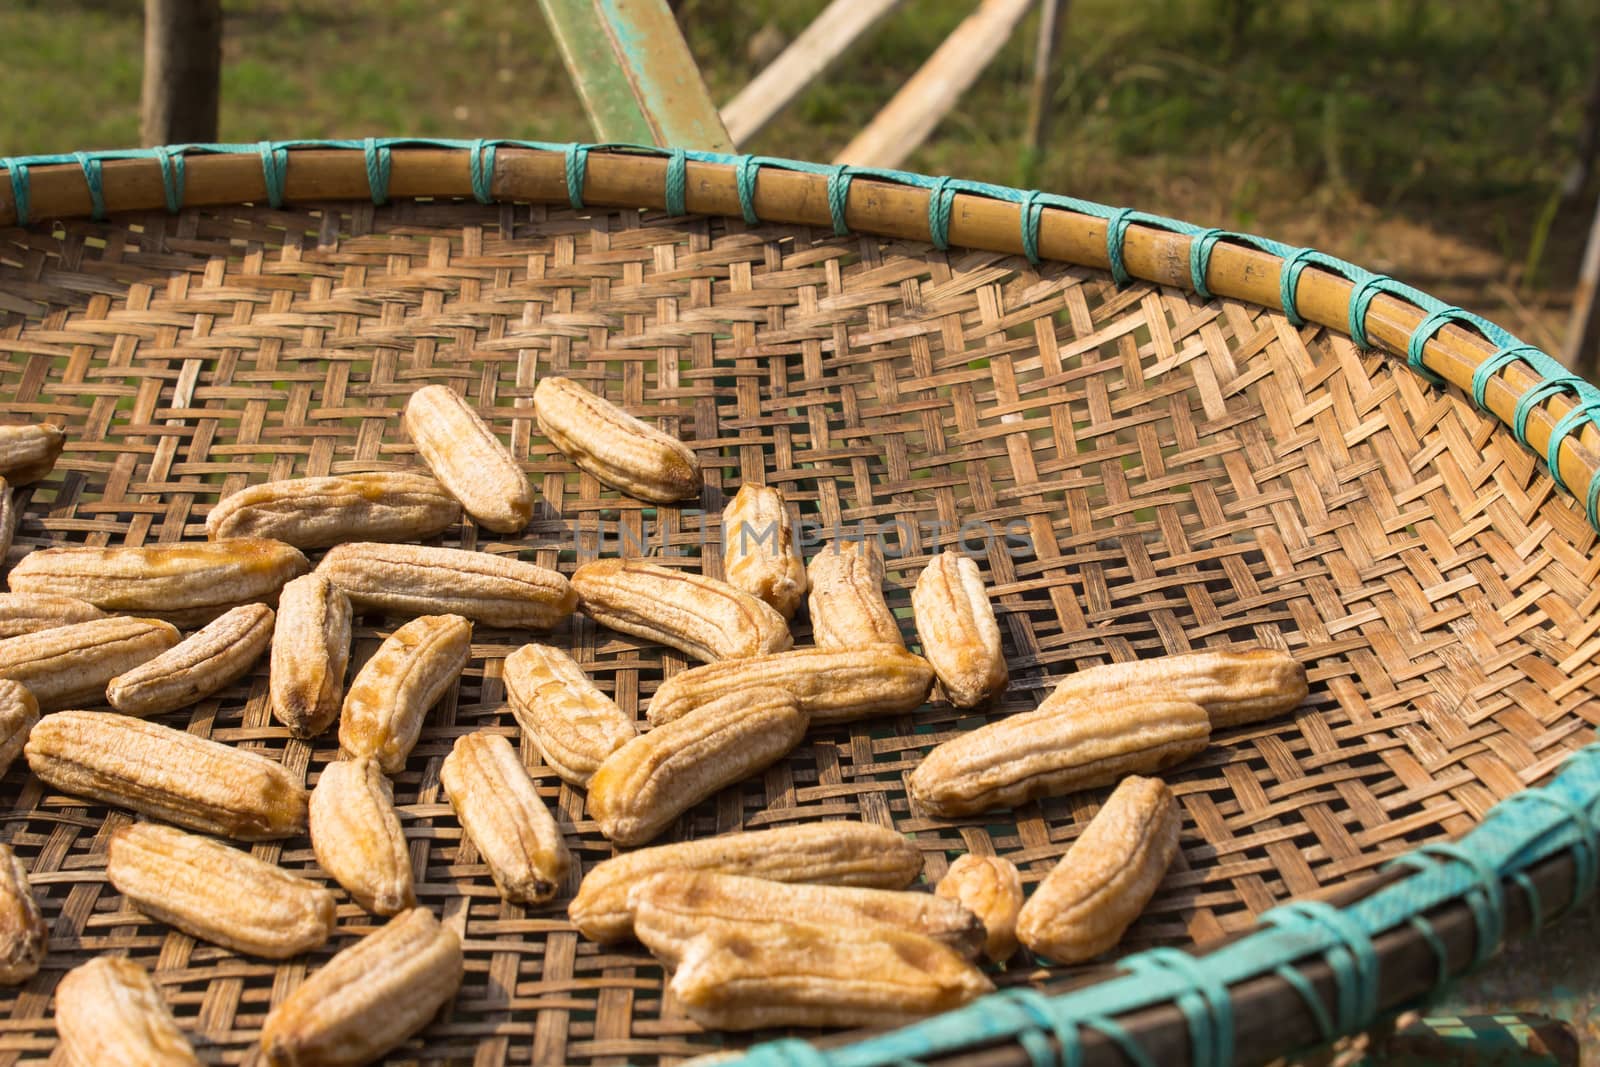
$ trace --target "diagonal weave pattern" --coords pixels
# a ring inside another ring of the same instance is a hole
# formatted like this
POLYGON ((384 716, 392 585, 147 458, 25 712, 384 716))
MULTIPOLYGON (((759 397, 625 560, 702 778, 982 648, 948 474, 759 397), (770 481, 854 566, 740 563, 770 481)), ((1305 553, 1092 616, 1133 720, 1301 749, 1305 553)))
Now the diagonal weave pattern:
MULTIPOLYGON (((7 416, 63 423, 70 443, 55 476, 28 491, 17 550, 64 541, 135 543, 203 537, 204 514, 220 495, 260 480, 416 464, 398 415, 413 388, 441 380, 466 393, 524 462, 541 494, 534 522, 520 540, 492 540, 458 526, 441 543, 520 555, 567 572, 596 555, 655 553, 719 574, 722 503, 746 479, 783 486, 814 530, 884 533, 891 600, 910 639, 909 589, 928 554, 965 539, 992 585, 1014 683, 996 716, 1032 706, 1056 677, 1101 661, 1257 642, 1285 648, 1309 665, 1313 698, 1294 718, 1221 735, 1208 753, 1170 776, 1184 806, 1183 855, 1124 948, 1213 940, 1278 902, 1344 883, 1420 843, 1465 831, 1495 802, 1544 776, 1600 722, 1600 555, 1582 514, 1514 440, 1463 396, 1429 388, 1401 365, 1271 310, 1138 284, 1120 290, 1100 272, 818 230, 623 211, 582 216, 554 207, 407 203, 201 210, 6 232, 0 250, 0 393, 7 416), (657 512, 581 476, 536 433, 530 403, 537 376, 566 373, 692 442, 708 474, 700 507, 657 512)), ((442 798, 437 767, 458 734, 490 726, 514 736, 499 661, 531 635, 480 629, 463 683, 436 708, 397 786, 422 902, 465 932, 469 974, 455 1007, 409 1047, 413 1056, 490 1064, 647 1061, 716 1047, 663 996, 660 970, 637 946, 602 949, 577 937, 563 919, 579 870, 553 909, 504 906, 442 798)), ((66 968, 102 951, 126 951, 150 968, 206 1059, 234 1063, 248 1056, 265 1012, 349 937, 281 967, 223 952, 135 915, 103 879, 106 838, 128 816, 48 792, 19 764, 4 778, 5 836, 33 872, 54 936, 44 972, 1 998, 0 1063, 43 1060, 53 1043, 50 992, 66 968)), ((849 816, 915 833, 932 883, 963 850, 1006 854, 1035 882, 1071 843, 1104 794, 1085 794, 964 821, 924 820, 907 810, 902 778, 932 743, 983 720, 934 703, 912 716, 816 731, 786 762, 694 809, 678 836, 849 816)), ((294 741, 267 714, 265 662, 250 679, 164 722, 276 756, 311 779, 335 754, 336 740, 294 741)), ((553 636, 639 719, 650 692, 685 659, 576 619, 553 636)), ((573 789, 524 754, 585 869, 611 853, 573 789)), ((307 839, 254 847, 256 855, 320 878, 307 839)), ((352 656, 354 671, 394 623, 368 618, 352 656)), ((354 937, 373 923, 341 893, 341 932, 354 937)), ((1014 962, 1001 984, 1061 976, 1014 962)))

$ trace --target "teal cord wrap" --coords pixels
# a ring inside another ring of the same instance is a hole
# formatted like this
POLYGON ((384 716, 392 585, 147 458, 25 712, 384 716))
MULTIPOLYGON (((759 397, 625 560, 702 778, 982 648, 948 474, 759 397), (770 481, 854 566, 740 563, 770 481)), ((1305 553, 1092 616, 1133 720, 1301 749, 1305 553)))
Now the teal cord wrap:
POLYGON ((1552 428, 1546 451, 1546 460, 1552 479, 1561 490, 1571 492, 1559 470, 1559 449, 1565 439, 1575 433, 1586 423, 1600 424, 1600 396, 1590 396, 1580 400, 1574 408, 1558 420, 1552 428))
POLYGON ((1211 255, 1215 245, 1220 239, 1231 236, 1226 230, 1211 228, 1191 238, 1189 263, 1191 279, 1191 286, 1201 299, 1207 301, 1213 300, 1213 295, 1206 283, 1211 255))
POLYGON ((1322 1042, 1332 1041, 1339 1036, 1339 1032, 1335 1027, 1335 1023, 1310 980, 1292 966, 1285 964, 1275 969, 1274 974, 1292 987, 1308 1010, 1322 1042))
POLYGON ((927 210, 930 241, 938 250, 943 251, 949 249, 948 236, 955 191, 950 188, 953 180, 946 177, 937 180, 930 190, 927 210))
POLYGON ((586 178, 589 149, 586 145, 574 144, 567 146, 564 156, 564 172, 569 204, 575 210, 585 210, 583 191, 586 178))
POLYGON ((102 161, 84 152, 76 152, 72 155, 81 168, 91 202, 91 217, 96 220, 103 220, 106 215, 102 182, 102 161))
POLYGON ((1107 219, 1106 244, 1110 270, 1116 285, 1120 289, 1125 287, 1132 280, 1124 262, 1124 245, 1127 228, 1134 213, 1133 209, 1124 208, 1117 211, 1107 219))
POLYGON ((1304 327, 1307 323, 1298 311, 1297 294, 1299 278, 1308 262, 1320 255, 1314 249, 1300 248, 1284 258, 1280 271, 1280 302, 1282 310, 1292 325, 1298 328, 1304 327))
POLYGON ((1475 876, 1463 896, 1474 915, 1477 933, 1472 969, 1480 967, 1497 953, 1503 938, 1504 916, 1504 900, 1499 873, 1480 856, 1462 848, 1459 844, 1446 842, 1421 845, 1412 853, 1399 858, 1389 865, 1409 866, 1420 871, 1426 871, 1437 863, 1432 857, 1439 856, 1470 868, 1475 876))
POLYGON ((1423 364, 1426 343, 1433 338, 1444 325, 1451 322, 1470 323, 1474 316, 1457 308, 1443 307, 1429 313, 1412 333, 1408 341, 1407 356, 1407 365, 1420 375, 1438 377, 1423 364))
POLYGON ((287 149, 268 140, 259 143, 258 149, 263 169, 263 177, 269 206, 276 209, 283 205, 287 163, 287 149))
POLYGON ((836 236, 846 236, 851 232, 846 218, 849 192, 854 175, 851 166, 842 164, 833 168, 827 175, 827 192, 831 223, 836 236))
POLYGON ((746 224, 750 226, 760 225, 760 220, 755 208, 754 199, 761 161, 756 157, 746 155, 740 157, 735 166, 736 188, 742 216, 746 224))
POLYGON ((1192 1067, 1226 1067, 1233 1062, 1233 1044, 1234 1024, 1231 999, 1227 985, 1208 972, 1200 960, 1176 949, 1158 948, 1122 960, 1120 965, 1135 975, 1147 975, 1165 971, 1181 978, 1189 986, 1175 999, 1188 1024, 1192 1054, 1192 1067))
POLYGON ((1421 915, 1409 918, 1408 923, 1423 939, 1435 956, 1438 968, 1432 991, 1432 996, 1438 996, 1448 987, 1450 979, 1448 950, 1430 922, 1421 915))
POLYGON ((665 183, 665 193, 666 211, 671 216, 678 217, 687 214, 686 203, 687 171, 687 152, 683 149, 673 149, 669 157, 665 183))
POLYGON ((1386 276, 1373 274, 1356 283, 1351 292, 1349 300, 1347 332, 1358 348, 1367 349, 1373 347, 1365 330, 1365 319, 1369 305, 1383 283, 1393 280, 1386 276))
POLYGON ((364 140, 363 149, 370 194, 375 205, 382 205, 387 201, 392 162, 390 149, 374 137, 369 137, 364 140))
POLYGON ((1600 467, 1597 467, 1596 472, 1592 477, 1585 496, 1585 509, 1587 518, 1592 528, 1600 529, 1600 467))
POLYGON ((1040 228, 1043 211, 1043 206, 1039 201, 1042 195, 1037 190, 1026 193, 1019 206, 1020 237, 1024 255, 1033 265, 1038 266, 1041 262, 1039 251, 1040 228))
POLYGON ((495 162, 496 146, 495 142, 482 139, 474 141, 470 150, 470 178, 475 199, 482 204, 493 204, 492 184, 495 162))
POLYGON ((1600 885, 1600 829, 1589 808, 1561 795, 1546 790, 1525 790, 1506 799, 1503 803, 1510 808, 1544 805, 1553 807, 1562 814, 1577 835, 1573 843, 1575 876, 1574 903, 1594 892, 1600 885))
POLYGON ((1335 1025, 1338 1032, 1346 1033, 1362 1028, 1376 1018, 1378 1011, 1378 983, 1379 963, 1376 949, 1367 933, 1339 910, 1321 901, 1288 902, 1261 916, 1261 923, 1295 932, 1323 932, 1334 938, 1337 946, 1324 953, 1334 975, 1337 989, 1337 1017, 1335 1025))
POLYGON ((1512 878, 1512 882, 1522 889, 1527 899, 1532 919, 1530 926, 1535 935, 1544 926, 1546 918, 1543 907, 1541 896, 1532 880, 1523 872, 1516 872, 1512 878))
POLYGON ((16 159, 6 159, 6 164, 9 174, 17 226, 26 226, 31 218, 29 167, 27 163, 16 159))
POLYGON ((1471 391, 1474 402, 1481 409, 1487 410, 1486 395, 1487 384, 1490 378, 1501 371, 1512 362, 1538 351, 1533 345, 1520 344, 1504 345, 1475 368, 1471 386, 1471 391))
POLYGON ((1517 440, 1524 445, 1528 445, 1526 437, 1526 426, 1528 418, 1534 408, 1560 392, 1571 392, 1581 399, 1582 395, 1574 383, 1576 380, 1553 379, 1543 381, 1534 386, 1519 397, 1513 414, 1512 431, 1517 440))
POLYGON ((1031 1027, 1019 1032, 1019 1042, 1029 1056, 1031 1067, 1082 1067, 1082 1049, 1076 1025, 1072 1021, 1056 1016, 1050 997, 1026 987, 1016 987, 996 994, 997 1001, 1002 999, 1024 1014, 1031 1021, 1031 1027), (1043 1031, 1048 1031, 1055 1038, 1059 1051, 1052 1050, 1043 1031))
POLYGON ((160 169, 166 210, 174 215, 181 210, 185 183, 185 166, 182 146, 175 147, 161 146, 152 149, 160 169))

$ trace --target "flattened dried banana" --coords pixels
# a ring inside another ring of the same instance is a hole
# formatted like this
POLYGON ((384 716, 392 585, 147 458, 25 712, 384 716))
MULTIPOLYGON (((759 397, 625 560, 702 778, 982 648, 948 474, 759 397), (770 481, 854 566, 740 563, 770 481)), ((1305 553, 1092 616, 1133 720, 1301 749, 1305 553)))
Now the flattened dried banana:
POLYGON ((697 458, 689 446, 632 416, 577 383, 563 377, 543 377, 533 393, 540 431, 580 468, 604 483, 642 500, 665 503, 697 497, 703 479, 697 458))
POLYGON ((17 756, 21 754, 30 732, 39 719, 40 712, 34 695, 22 684, 8 679, 0 679, 0 775, 4 775, 17 756))
POLYGON ((533 489, 522 469, 489 427, 459 395, 444 385, 430 385, 413 392, 407 403, 402 421, 429 470, 479 524, 498 533, 516 533, 525 528, 531 517, 534 503, 533 489))
POLYGON ((14 593, 0 593, 0 640, 62 626, 104 618, 106 614, 88 602, 71 597, 40 593, 14 593))
POLYGON ((503 556, 465 550, 373 543, 355 543, 336 546, 327 553, 317 571, 338 585, 358 607, 401 615, 456 614, 493 627, 549 629, 571 614, 578 598, 567 580, 556 571, 503 556))
POLYGON ((36 632, 0 641, 0 676, 25 684, 45 711, 77 705, 105 703, 108 681, 149 661, 178 644, 181 636, 172 625, 155 619, 112 617, 36 632))
POLYGON ((9 846, 0 843, 0 985, 15 985, 24 982, 38 972, 47 951, 49 931, 30 885, 27 869, 9 846))
POLYGON ((504 660, 503 673, 508 701, 522 729, 537 747, 545 763, 566 781, 584 787, 604 760, 638 733, 631 718, 593 684, 577 663, 561 649, 530 643, 516 650, 504 660))
POLYGON ((415 541, 434 537, 460 519, 460 505, 433 477, 417 472, 397 471, 363 473, 273 481, 245 487, 220 501, 206 516, 207 538, 212 541, 242 537, 267 537, 304 549, 317 549, 354 541, 415 541))
POLYGON ((915 709, 927 698, 935 674, 927 660, 894 645, 878 645, 855 649, 807 648, 703 665, 675 674, 662 683, 650 701, 647 714, 650 722, 657 725, 679 718, 693 709, 723 695, 752 687, 774 686, 790 694, 815 724, 851 721, 869 716, 901 713, 915 709))
POLYGON ((798 549, 782 490, 746 483, 723 510, 724 569, 729 583, 769 604, 786 619, 791 618, 809 587, 806 569, 798 549))
POLYGON ((826 543, 808 564, 809 591, 808 610, 815 644, 820 648, 859 648, 870 645, 888 644, 904 648, 904 641, 894 616, 887 605, 882 588, 885 576, 882 554, 875 542, 868 540, 837 540, 826 543))
POLYGON ((339 760, 324 767, 310 798, 310 836, 317 863, 365 909, 379 915, 393 915, 415 904, 410 852, 393 803, 393 788, 374 759, 339 760))
POLYGON ((46 477, 54 467, 64 447, 67 433, 59 427, 48 424, 16 425, 0 425, 0 476, 13 485, 23 485, 46 477))
POLYGON ((245 604, 232 609, 165 652, 111 679, 105 690, 107 702, 126 715, 150 716, 190 705, 222 689, 248 672, 271 642, 275 617, 274 610, 262 604, 245 604))
POLYGON ((967 854, 953 862, 935 888, 936 895, 961 903, 981 921, 986 931, 984 953, 991 961, 1002 962, 1017 950, 1016 923, 1024 899, 1019 872, 1014 864, 1002 857, 967 854))
POLYGON ((460 615, 430 615, 416 618, 394 631, 359 672, 346 693, 339 731, 341 751, 355 756, 376 758, 385 774, 398 774, 416 743, 427 712, 458 679, 468 660, 473 625, 460 615))
POLYGON ((440 781, 459 822, 488 867, 497 888, 508 901, 525 904, 541 904, 555 897, 571 863, 564 838, 509 741, 498 735, 481 731, 459 737, 440 768, 440 781))
POLYGON ((1263 647, 1240 651, 1202 652, 1109 664, 1086 669, 1068 676, 1039 707, 1039 711, 1051 710, 1088 699, 1121 700, 1138 691, 1164 690, 1199 704, 1207 710, 1214 730, 1255 722, 1292 710, 1308 696, 1306 667, 1285 653, 1263 647))
POLYGON ((719 580, 637 559, 601 559, 582 565, 571 581, 581 600, 582 610, 597 621, 616 630, 670 646, 703 661, 749 657, 791 648, 792 640, 786 621, 771 606, 719 580))
POLYGON ((931 663, 951 704, 965 708, 980 705, 1004 690, 1008 678, 999 629, 979 568, 973 560, 951 550, 934 557, 917 579, 912 595, 915 623, 924 654, 931 663))
POLYGON ((56 988, 56 1028, 70 1065, 116 1064, 120 1067, 200 1067, 191 1045, 177 1025, 148 972, 134 962, 121 957, 100 956, 66 973, 56 988))
POLYGON ((273 716, 297 737, 310 738, 325 731, 339 714, 351 644, 352 607, 346 594, 319 572, 294 579, 283 587, 272 644, 269 683, 269 702, 273 716))

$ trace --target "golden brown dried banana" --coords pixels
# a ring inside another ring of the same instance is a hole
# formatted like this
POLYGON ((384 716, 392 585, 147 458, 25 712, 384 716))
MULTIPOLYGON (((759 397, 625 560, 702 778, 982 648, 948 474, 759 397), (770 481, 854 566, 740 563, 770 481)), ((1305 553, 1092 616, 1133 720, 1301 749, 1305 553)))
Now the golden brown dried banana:
POLYGON ((845 722, 870 716, 902 713, 919 707, 927 697, 935 674, 926 660, 892 644, 854 649, 806 648, 703 665, 676 674, 664 681, 650 700, 647 715, 653 725, 669 722, 722 695, 752 687, 773 686, 790 694, 815 724, 845 722))
POLYGON ((702 482, 701 469, 693 450, 677 439, 645 423, 573 381, 563 377, 545 377, 535 386, 534 399, 539 430, 580 468, 604 483, 642 500, 666 503, 698 497, 702 482))
POLYGON ((883 593, 884 565, 880 548, 872 540, 836 540, 826 543, 808 565, 809 593, 808 610, 815 644, 820 648, 859 648, 870 645, 887 644, 904 647, 904 641, 895 618, 888 607, 883 593))
POLYGON ((48 947, 49 931, 30 885, 27 869, 9 846, 0 843, 0 985, 18 985, 38 973, 48 947))
POLYGON ((88 602, 71 597, 39 593, 14 593, 0 593, 0 640, 62 626, 104 618, 106 614, 88 602))
POLYGON ((460 505, 434 478, 420 472, 394 471, 279 480, 248 486, 221 500, 207 515, 206 530, 209 541, 243 537, 267 537, 304 549, 317 549, 354 541, 416 541, 434 537, 460 519, 460 505))
POLYGON ((703 661, 749 657, 788 649, 793 644, 786 620, 771 607, 756 598, 716 579, 635 559, 601 559, 580 566, 571 580, 584 612, 602 624, 625 633, 667 645, 703 661))
POLYGON ((936 895, 958 902, 978 917, 986 931, 984 953, 993 962, 1002 962, 1017 950, 1016 921, 1024 900, 1019 871, 1014 864, 1002 857, 967 854, 953 862, 935 888, 936 895))
POLYGON ((455 931, 439 924, 428 909, 417 908, 404 913, 350 947, 342 950, 269 1012, 260 1039, 269 1064, 279 1067, 342 1067, 373 1062, 423 1028, 441 1007, 453 999, 465 975, 461 943, 455 931))
POLYGON ((318 572, 289 581, 281 591, 270 660, 269 703, 273 716, 295 736, 308 739, 325 731, 340 713, 351 642, 352 608, 347 594, 318 572))
POLYGON ((715 871, 780 881, 900 889, 914 881, 923 870, 922 854, 912 840, 889 828, 856 822, 827 821, 736 833, 626 852, 600 863, 588 872, 569 908, 569 918, 586 937, 605 943, 627 938, 633 930, 632 888, 662 871, 715 871))
POLYGON ((339 730, 340 750, 355 757, 375 757, 385 774, 398 774, 416 743, 427 713, 457 681, 468 660, 473 625, 460 615, 432 615, 416 618, 394 631, 359 671, 346 694, 339 730))
POLYGON ((1309 695, 1305 666, 1285 653, 1263 647, 1240 651, 1200 652, 1109 664, 1085 669, 1066 677, 1037 709, 1043 712, 1087 699, 1121 700, 1138 691, 1164 690, 1199 704, 1207 710, 1214 730, 1260 721, 1294 709, 1309 695))
POLYGON ((17 756, 21 754, 30 732, 39 719, 40 712, 34 695, 22 684, 8 679, 0 679, 0 776, 3 776, 17 756))
POLYGON ((0 676, 25 684, 45 711, 86 704, 100 705, 106 701, 108 681, 157 657, 179 643, 180 634, 172 625, 155 619, 112 617, 36 632, 0 641, 0 676))
POLYGON ((322 887, 220 842, 150 822, 123 826, 111 836, 105 870, 110 883, 139 910, 190 935, 239 952, 272 959, 285 959, 325 944, 335 929, 334 895, 322 887))
POLYGON ((59 427, 48 424, 0 425, 0 476, 13 485, 24 485, 46 477, 54 467, 64 447, 67 433, 59 427))
POLYGON ((1064 964, 1086 960, 1112 949, 1150 900, 1178 851, 1180 820, 1177 804, 1167 786, 1160 780, 1134 776, 1124 779, 1064 856, 1032 893, 1017 919, 1017 935, 1031 951, 1064 964))
POLYGON ((503 675, 508 701, 524 734, 533 741, 545 763, 570 784, 585 787, 603 760, 637 734, 633 720, 595 686, 575 661, 559 648, 530 643, 516 650, 504 660, 503 675))
POLYGON ((351 543, 330 548, 317 570, 343 589, 357 607, 401 615, 456 614, 493 627, 549 629, 571 614, 578 597, 563 575, 540 566, 488 553, 453 549, 374 543, 351 543))
POLYGON ((69 971, 56 987, 56 1028, 68 1062, 74 1067, 115 1063, 119 1067, 199 1067, 200 1062, 167 1007, 148 972, 129 959, 102 955, 69 971))
POLYGON ((269 758, 141 719, 108 712, 64 711, 44 717, 33 729, 24 750, 30 768, 41 780, 62 792, 120 806, 194 830, 250 841, 289 837, 306 830, 307 793, 292 772, 269 758))
POLYGON ((1203 707, 1168 693, 1139 693, 1114 700, 1087 700, 1047 711, 1016 714, 960 735, 935 747, 906 780, 910 796, 927 813, 945 817, 973 814, 999 807, 1014 807, 1026 801, 1111 784, 1130 774, 1153 773, 1173 766, 1205 749, 1210 733, 1210 721, 1203 707))
POLYGON ((805 565, 798 549, 783 493, 780 489, 746 483, 723 510, 724 570, 729 583, 769 604, 786 619, 792 617, 809 586, 805 565))
POLYGON ((919 577, 912 592, 914 618, 923 653, 933 667, 948 700, 957 707, 975 707, 1003 692, 1009 678, 996 618, 977 564, 970 558, 948 550, 932 559, 919 577))
POLYGON ((111 706, 126 714, 149 716, 188 706, 216 692, 246 674, 266 650, 272 638, 276 613, 264 604, 244 604, 227 611, 205 627, 159 655, 109 680, 104 693, 111 706))
POLYGON ((766 687, 728 695, 626 743, 603 762, 588 785, 587 809, 607 838, 626 847, 642 844, 659 834, 683 812, 715 792, 766 767, 792 750, 803 737, 808 719, 788 694, 766 687))
POLYGON ((241 538, 218 542, 167 544, 133 547, 66 546, 33 551, 11 570, 8 583, 15 592, 62 594, 78 598, 106 611, 147 615, 181 625, 202 624, 239 603, 274 601, 284 582, 306 572, 309 565, 300 551, 281 542, 258 538, 241 538))
POLYGON ((318 863, 364 909, 379 915, 394 915, 415 905, 411 856, 393 802, 393 787, 372 758, 335 761, 324 767, 310 798, 310 837, 318 863))
POLYGON ((430 385, 415 391, 408 400, 402 420, 424 463, 478 524, 498 533, 517 533, 527 526, 534 507, 534 490, 516 460, 477 413, 456 393, 445 385, 430 385))
POLYGON ((483 730, 459 737, 440 768, 440 781, 460 824, 482 858, 503 898, 518 904, 540 904, 553 899, 570 867, 570 857, 560 830, 541 798, 516 752, 506 738, 483 730))

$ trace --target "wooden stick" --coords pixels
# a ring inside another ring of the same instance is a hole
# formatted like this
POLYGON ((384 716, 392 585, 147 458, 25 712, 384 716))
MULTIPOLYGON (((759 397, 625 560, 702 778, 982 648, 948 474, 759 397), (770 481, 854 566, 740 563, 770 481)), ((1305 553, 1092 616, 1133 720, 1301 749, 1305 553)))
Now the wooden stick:
POLYGON ((1028 117, 1023 150, 1021 184, 1034 185, 1033 176, 1043 149, 1045 130, 1050 121, 1055 85, 1055 59, 1069 7, 1068 0, 1040 0, 1040 13, 1028 117))
POLYGON ((220 0, 145 0, 144 68, 141 95, 141 139, 146 146, 217 140, 220 87, 222 14, 220 0))
POLYGON ((1592 381, 1600 372, 1600 201, 1597 201, 1578 280, 1574 291, 1573 304, 1562 362, 1592 381))

